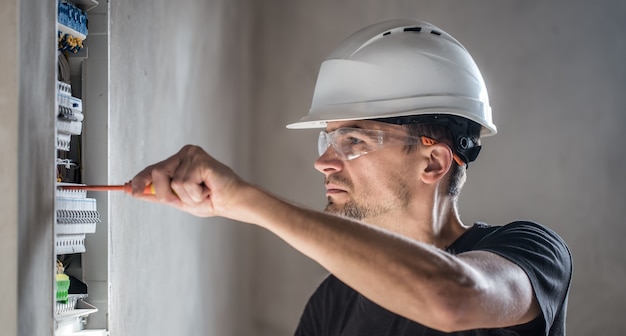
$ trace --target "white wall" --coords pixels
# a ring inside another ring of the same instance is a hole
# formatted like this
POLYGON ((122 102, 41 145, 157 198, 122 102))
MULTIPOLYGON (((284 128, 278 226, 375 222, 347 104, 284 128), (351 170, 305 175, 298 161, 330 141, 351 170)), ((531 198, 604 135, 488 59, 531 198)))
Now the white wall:
MULTIPOLYGON (((539 221, 556 230, 570 245, 574 258, 574 282, 569 304, 568 335, 581 336, 597 333, 616 335, 626 330, 626 323, 621 315, 626 309, 626 292, 622 287, 626 273, 626 249, 621 241, 626 231, 621 210, 625 201, 623 171, 625 161, 621 138, 626 130, 626 117, 622 110, 625 105, 626 70, 621 63, 626 57, 623 33, 626 29, 626 4, 615 1, 396 1, 352 0, 284 1, 256 2, 253 46, 254 54, 253 138, 255 149, 251 152, 254 181, 278 194, 314 208, 321 208, 324 202, 322 176, 314 170, 316 132, 285 130, 284 125, 299 118, 308 111, 319 64, 344 37, 368 24, 391 18, 413 18, 433 22, 459 39, 473 54, 487 82, 499 135, 485 139, 479 160, 470 166, 468 182, 461 198, 461 214, 464 222, 483 221, 498 224, 521 218, 539 221)), ((254 272, 257 276, 252 288, 257 335, 291 335, 307 298, 325 272, 276 238, 264 232, 255 232, 254 272)))
MULTIPOLYGON (((247 177, 248 165, 249 123, 247 116, 249 96, 248 41, 248 15, 245 1, 190 1, 143 0, 139 1, 114 1, 110 3, 110 52, 109 183, 126 182, 147 165, 163 159, 188 143, 197 143, 247 177)), ((109 212, 110 326, 111 335, 250 335, 249 280, 247 227, 221 219, 198 219, 166 207, 133 200, 128 195, 116 194, 109 197, 109 212)))

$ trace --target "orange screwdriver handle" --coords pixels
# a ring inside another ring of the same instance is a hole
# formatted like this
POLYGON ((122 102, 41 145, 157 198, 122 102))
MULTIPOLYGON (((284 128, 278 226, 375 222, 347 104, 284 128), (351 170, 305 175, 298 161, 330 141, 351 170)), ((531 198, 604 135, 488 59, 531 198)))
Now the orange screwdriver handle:
MULTIPOLYGON (((153 185, 154 184, 148 184, 144 189, 143 194, 146 195, 155 195, 155 189, 153 185)), ((132 186, 130 181, 124 184, 124 192, 130 194, 132 194, 132 186)))

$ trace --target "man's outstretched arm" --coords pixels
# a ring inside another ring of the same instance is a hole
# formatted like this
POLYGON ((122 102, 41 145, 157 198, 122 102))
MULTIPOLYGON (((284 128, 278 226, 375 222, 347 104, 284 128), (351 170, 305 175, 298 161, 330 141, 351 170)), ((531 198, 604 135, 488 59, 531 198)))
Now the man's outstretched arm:
POLYGON ((242 180, 229 168, 211 157, 199 147, 187 146, 170 158, 146 168, 133 179, 134 197, 163 203, 198 216, 220 216, 260 226, 272 232, 301 252, 314 260, 351 287, 378 304, 395 313, 437 330, 449 331, 510 326, 528 322, 538 316, 540 312, 529 278, 519 266, 493 253, 481 251, 470 252, 454 256, 433 246, 415 241, 361 222, 303 208, 280 199, 242 180), (154 184, 156 196, 146 196, 141 193, 147 184, 154 184))

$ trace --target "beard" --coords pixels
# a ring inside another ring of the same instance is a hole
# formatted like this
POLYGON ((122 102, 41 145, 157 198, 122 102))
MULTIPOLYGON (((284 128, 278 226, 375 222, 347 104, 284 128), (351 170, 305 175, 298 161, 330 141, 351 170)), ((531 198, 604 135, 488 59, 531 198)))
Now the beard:
MULTIPOLYGON (((366 217, 367 209, 360 205, 353 199, 348 200, 345 204, 341 205, 333 202, 332 196, 327 196, 327 204, 324 210, 326 212, 337 215, 352 218, 357 220, 361 220, 366 217)), ((332 175, 325 179, 325 184, 331 183, 339 185, 345 188, 346 190, 351 191, 353 190, 353 185, 351 181, 346 178, 335 175, 332 175)))
POLYGON ((330 196, 326 199, 328 199, 328 203, 326 206, 324 211, 333 214, 337 215, 351 218, 357 220, 363 220, 367 216, 368 210, 358 204, 353 200, 348 201, 344 205, 340 205, 333 202, 330 196))
MULTIPOLYGON (((351 198, 343 204, 334 203, 332 195, 327 197, 328 202, 324 210, 326 212, 340 216, 351 218, 357 220, 362 220, 373 214, 378 213, 380 209, 376 206, 371 204, 367 204, 367 201, 361 201, 351 198)), ((334 175, 330 175, 325 181, 326 184, 331 183, 341 186, 347 190, 350 194, 354 192, 353 184, 350 180, 344 177, 334 175)))
MULTIPOLYGON (((327 204, 324 211, 333 214, 350 218, 361 221, 367 218, 373 218, 384 214, 384 213, 406 207, 411 199, 411 195, 403 179, 401 174, 393 176, 390 180, 392 183, 395 197, 391 198, 379 199, 375 198, 376 192, 360 192, 366 197, 363 199, 351 197, 343 204, 334 203, 332 195, 327 197, 327 204)), ((352 195, 354 192, 353 183, 349 180, 343 177, 332 175, 325 180, 325 184, 332 183, 341 186, 352 195)))

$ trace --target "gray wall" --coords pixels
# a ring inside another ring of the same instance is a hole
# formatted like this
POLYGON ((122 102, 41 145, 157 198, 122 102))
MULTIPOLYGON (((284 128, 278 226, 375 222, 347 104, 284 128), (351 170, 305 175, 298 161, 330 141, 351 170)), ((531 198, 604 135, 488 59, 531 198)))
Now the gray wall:
MULTIPOLYGON (((308 110, 319 64, 345 36, 370 23, 393 18, 415 18, 432 22, 457 37, 473 54, 487 82, 499 135, 486 139, 479 160, 470 166, 468 182, 461 198, 461 216, 465 222, 482 221, 498 224, 521 218, 539 221, 556 230, 570 245, 574 258, 575 274, 569 306, 568 335, 580 336, 598 333, 616 335, 626 331, 626 323, 621 315, 626 309, 626 292, 622 287, 626 273, 626 249, 621 241, 626 231, 622 214, 625 184, 622 173, 625 162, 620 140, 626 130, 626 117, 622 110, 626 103, 626 70, 621 64, 626 55, 623 33, 626 29, 626 4, 618 1, 373 1, 355 0, 281 1, 256 2, 255 14, 254 111, 252 116, 255 150, 251 152, 254 181, 279 194, 315 208, 320 208, 324 201, 321 175, 311 167, 315 156, 315 132, 285 130, 283 125, 298 118, 308 110)), ((277 239, 260 231, 254 237, 257 281, 253 283, 254 310, 262 335, 290 335, 305 301, 324 271, 277 239)))
MULTIPOLYGON (((3 158, 7 164, 17 163, 18 244, 17 294, 18 298, 18 334, 23 335, 46 335, 53 331, 53 296, 55 264, 53 229, 54 225, 55 141, 54 123, 56 76, 56 38, 54 14, 56 5, 52 2, 43 2, 32 0, 19 1, 18 11, 19 42, 17 46, 18 54, 18 61, 16 65, 4 65, 9 67, 16 66, 18 73, 18 98, 19 96, 17 139, 19 144, 16 157, 3 158)), ((6 193, 7 198, 16 194, 6 193)), ((15 174, 6 177, 15 179, 15 174)))
MULTIPOLYGON (((111 183, 124 183, 147 165, 169 156, 188 143, 198 144, 246 176, 248 167, 249 123, 246 113, 249 109, 248 28, 248 13, 245 1, 116 1, 110 3, 110 25, 109 178, 111 183)), ((250 274, 248 233, 241 224, 219 219, 198 219, 166 207, 134 200, 123 194, 110 194, 109 202, 110 331, 112 335, 249 335, 249 282, 250 274)))
MULTIPOLYGON (((18 48, 3 48, 0 54, 0 64, 11 65, 7 67, 0 74, 0 117, 4 122, 0 123, 0 153, 0 157, 4 158, 6 163, 0 166, 0 176, 17 176, 18 170, 17 160, 18 156, 18 88, 15 84, 18 78, 18 71, 17 66, 18 48)), ((0 205, 0 213, 4 214, 0 225, 0 253, 3 257, 3 262, 0 268, 0 276, 6 289, 17 288, 18 279, 17 275, 18 265, 17 255, 18 247, 18 202, 16 197, 7 197, 0 205)), ((0 40, 10 45, 17 45, 18 39, 18 4, 17 0, 3 1, 3 9, 0 13, 0 40)), ((16 290, 6 290, 4 299, 0 301, 0 323, 8 335, 13 335, 17 334, 18 309, 18 296, 16 290)), ((0 192, 4 195, 16 195, 18 191, 18 181, 14 178, 1 178, 0 183, 0 192)))
MULTIPOLYGON (((315 131, 286 131, 284 125, 307 112, 319 64, 344 37, 365 25, 385 19, 401 17, 429 20, 456 36, 472 52, 487 81, 500 134, 486 141, 480 159, 470 167, 469 180, 461 199, 461 212, 465 223, 481 220, 497 224, 520 218, 537 220, 555 229, 569 242, 576 264, 569 313, 569 335, 620 334, 626 329, 621 313, 626 309, 626 292, 621 288, 626 271, 626 251, 620 239, 626 232, 620 210, 624 203, 623 154, 619 139, 626 129, 626 118, 619 108, 625 105, 626 69, 620 65, 626 54, 624 40, 626 4, 616 1, 453 1, 296 0, 284 1, 214 0, 110 2, 109 115, 105 122, 106 183, 123 183, 146 165, 172 154, 186 143, 199 144, 245 177, 279 195, 316 209, 324 205, 321 177, 312 167, 315 155, 315 131)), ((220 219, 198 219, 161 206, 136 201, 126 195, 110 194, 107 198, 111 335, 290 335, 307 298, 326 272, 263 230, 220 219)), ((3 165, 2 190, 17 197, 0 204, 3 216, 0 239, 4 261, 1 276, 13 274, 20 305, 8 299, 0 303, 2 334, 43 335, 52 331, 53 222, 54 138, 51 110, 54 106, 54 44, 52 15, 55 2, 3 1, 1 42, 18 45, 19 56, 4 49, 0 59, 13 66, 1 74, 2 139, 20 142, 19 148, 3 147, 4 160, 17 160, 18 167, 3 165), (19 92, 4 87, 15 75, 9 69, 18 69, 19 92), (9 11, 21 20, 11 22, 9 11), (14 37, 19 26, 19 41, 14 37)))

